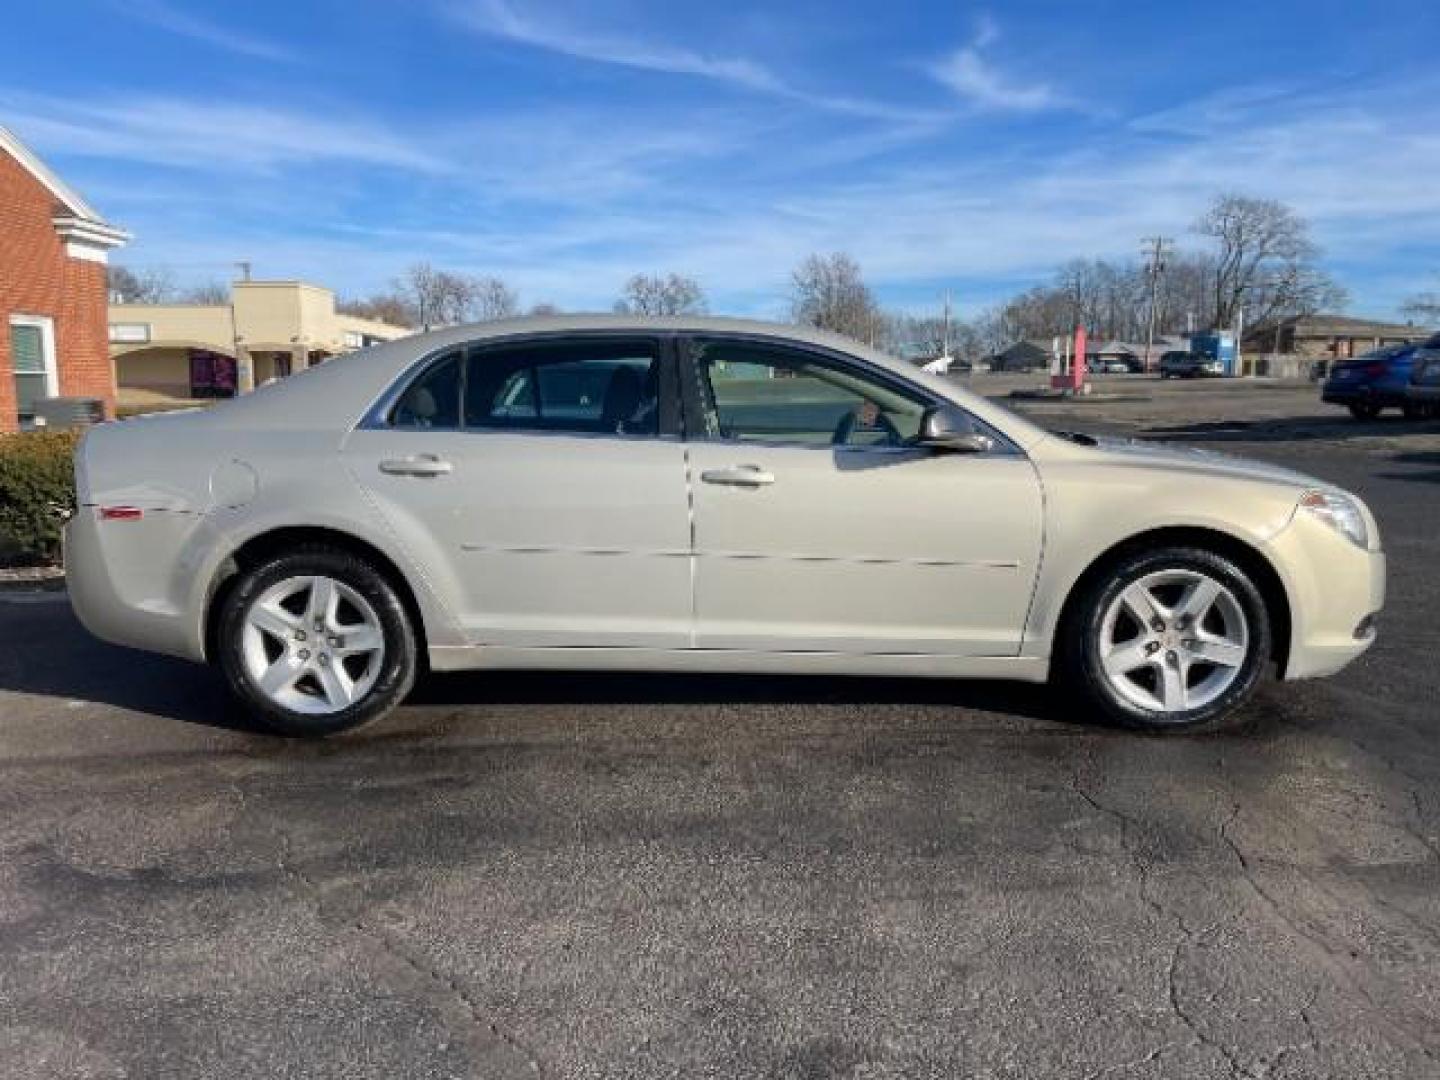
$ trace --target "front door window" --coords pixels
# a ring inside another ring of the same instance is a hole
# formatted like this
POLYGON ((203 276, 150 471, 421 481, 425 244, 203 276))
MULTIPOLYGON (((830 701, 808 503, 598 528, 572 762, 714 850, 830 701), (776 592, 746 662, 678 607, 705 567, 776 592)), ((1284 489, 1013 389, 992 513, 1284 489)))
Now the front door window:
POLYGON ((698 369, 709 437, 738 442, 753 442, 807 446, 900 447, 914 444, 926 406, 918 396, 907 394, 845 366, 828 363, 819 356, 760 344, 720 341, 697 341, 690 347, 698 369))

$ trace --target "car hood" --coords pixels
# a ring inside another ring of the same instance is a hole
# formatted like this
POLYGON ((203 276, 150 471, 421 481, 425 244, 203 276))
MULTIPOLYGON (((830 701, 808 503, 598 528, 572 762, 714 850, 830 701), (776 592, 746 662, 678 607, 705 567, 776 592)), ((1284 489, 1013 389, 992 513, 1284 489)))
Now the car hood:
POLYGON ((1084 437, 1089 448, 1119 463, 1127 463, 1135 466, 1177 470, 1214 476, 1274 483, 1302 489, 1333 488, 1331 484, 1297 471, 1249 459, 1192 447, 1107 437, 1084 437))

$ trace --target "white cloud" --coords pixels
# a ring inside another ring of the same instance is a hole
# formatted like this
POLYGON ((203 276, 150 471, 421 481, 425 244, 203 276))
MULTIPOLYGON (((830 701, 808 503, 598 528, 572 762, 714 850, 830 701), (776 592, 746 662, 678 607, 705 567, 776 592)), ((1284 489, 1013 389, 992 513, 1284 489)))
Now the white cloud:
POLYGON ((933 118, 934 114, 855 97, 816 93, 797 87, 761 63, 742 57, 712 56, 687 48, 574 28, 534 17, 530 10, 522 14, 507 0, 460 0, 446 9, 461 25, 478 34, 514 42, 577 59, 659 73, 699 77, 748 91, 779 97, 831 111, 881 119, 912 120, 933 118))
POLYGON ((984 56, 984 51, 999 38, 999 28, 992 18, 983 15, 971 42, 928 67, 930 74, 965 101, 980 109, 1003 111, 1031 112, 1061 107, 1065 104, 1049 85, 1037 80, 1028 80, 1004 73, 984 56))
POLYGON ((10 122, 23 137, 40 147, 80 156, 118 159, 200 170, 273 170, 321 162, 346 162, 437 172, 446 168, 441 159, 383 127, 366 120, 307 114, 289 109, 156 97, 108 99, 97 96, 88 104, 32 95, 0 95, 10 122))
POLYGON ((635 270, 678 270, 701 278, 717 311, 780 315, 790 268, 811 250, 849 250, 885 296, 950 282, 962 303, 988 300, 1009 285, 1045 277, 1074 256, 1135 257, 1139 237, 1161 233, 1191 244, 1190 225, 1216 192, 1235 190, 1283 200, 1305 215, 1366 314, 1384 315, 1406 290, 1396 283, 1395 267, 1418 264, 1413 252, 1440 252, 1440 139, 1431 108, 1440 80, 1407 76, 1386 88, 1234 94, 1126 124, 1090 125, 1084 142, 995 141, 992 131, 949 130, 920 154, 892 154, 898 125, 887 125, 865 146, 852 125, 753 104, 681 120, 663 104, 627 109, 595 105, 435 117, 401 137, 374 121, 259 107, 249 110, 149 98, 82 107, 58 100, 0 98, 21 133, 44 151, 86 157, 83 170, 105 181, 93 192, 83 174, 75 179, 138 235, 127 256, 138 263, 187 263, 223 257, 253 257, 266 273, 303 275, 352 293, 380 286, 411 261, 426 258, 457 269, 504 275, 531 301, 552 300, 576 309, 604 309, 635 270), (217 178, 185 192, 185 174, 104 163, 105 158, 187 165, 217 178), (173 185, 174 197, 152 199, 163 183, 173 185), (764 154, 761 148, 784 144, 786 154, 764 154), (407 170, 398 186, 388 170, 407 170))
POLYGON ((504 0, 475 0, 454 9, 456 16, 466 25, 480 32, 577 58, 659 72, 693 75, 734 84, 748 89, 773 92, 783 88, 779 80, 763 66, 742 58, 709 57, 691 50, 658 44, 648 44, 607 35, 583 32, 546 23, 518 13, 504 0))
POLYGON ((236 54, 258 59, 289 62, 296 59, 296 55, 286 47, 261 37, 243 33, 210 21, 178 8, 163 0, 112 0, 111 6, 133 18, 169 32, 214 46, 236 54))

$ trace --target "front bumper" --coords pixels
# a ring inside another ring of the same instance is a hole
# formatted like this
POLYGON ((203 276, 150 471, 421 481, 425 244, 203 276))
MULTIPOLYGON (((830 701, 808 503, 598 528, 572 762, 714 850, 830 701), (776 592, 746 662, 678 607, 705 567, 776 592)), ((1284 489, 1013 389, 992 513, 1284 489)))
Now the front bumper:
POLYGON ((1291 607, 1291 642, 1282 676, 1286 680, 1322 677, 1337 672, 1368 650, 1376 640, 1375 618, 1383 609, 1386 591, 1386 558, 1383 551, 1362 549, 1312 516, 1302 512, 1271 542, 1273 563, 1281 570, 1291 607))

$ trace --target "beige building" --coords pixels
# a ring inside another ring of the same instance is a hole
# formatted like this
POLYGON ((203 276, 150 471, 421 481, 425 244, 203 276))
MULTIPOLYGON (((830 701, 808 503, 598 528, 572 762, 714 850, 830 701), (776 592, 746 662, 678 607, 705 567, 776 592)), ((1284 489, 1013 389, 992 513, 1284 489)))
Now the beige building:
POLYGON ((112 304, 109 308, 109 343, 121 397, 133 399, 155 396, 178 398, 227 397, 346 352, 404 336, 413 331, 389 324, 337 313, 332 291, 299 281, 238 281, 232 285, 230 304, 112 304))
POLYGON ((1270 354, 1294 354, 1305 358, 1330 360, 1351 358, 1388 345, 1409 343, 1429 336, 1430 330, 1411 324, 1398 324, 1322 313, 1288 319, 1273 327, 1247 333, 1244 344, 1245 350, 1270 354))

